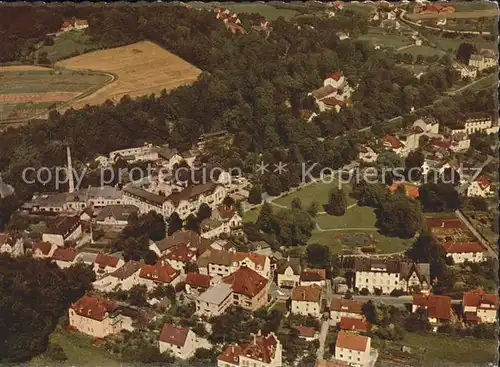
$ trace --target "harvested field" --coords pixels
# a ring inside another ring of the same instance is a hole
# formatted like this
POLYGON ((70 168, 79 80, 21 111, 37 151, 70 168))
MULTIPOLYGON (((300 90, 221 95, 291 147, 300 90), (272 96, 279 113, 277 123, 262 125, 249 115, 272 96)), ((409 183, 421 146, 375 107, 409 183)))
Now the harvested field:
POLYGON ((101 104, 107 100, 118 101, 125 95, 136 97, 159 92, 163 89, 170 90, 196 81, 201 71, 182 59, 151 42, 145 41, 112 49, 96 51, 58 62, 56 66, 74 70, 91 70, 109 73, 114 76, 114 80, 95 92, 71 104, 72 108, 81 108, 88 104, 93 105, 101 104))
POLYGON ((444 17, 452 19, 453 18, 473 18, 490 17, 494 17, 498 15, 498 10, 495 8, 491 8, 489 9, 485 9, 470 11, 462 11, 450 13, 425 13, 411 14, 409 13, 404 16, 411 20, 424 19, 442 18, 444 17))
POLYGON ((48 67, 47 67, 32 65, 12 65, 8 66, 0 66, 0 73, 4 72, 19 71, 49 71, 52 69, 48 67))
POLYGON ((49 92, 45 93, 39 93, 35 94, 31 93, 4 94, 0 94, 0 103, 22 103, 31 102, 35 103, 44 102, 55 102, 69 100, 76 97, 81 93, 78 92, 49 92))

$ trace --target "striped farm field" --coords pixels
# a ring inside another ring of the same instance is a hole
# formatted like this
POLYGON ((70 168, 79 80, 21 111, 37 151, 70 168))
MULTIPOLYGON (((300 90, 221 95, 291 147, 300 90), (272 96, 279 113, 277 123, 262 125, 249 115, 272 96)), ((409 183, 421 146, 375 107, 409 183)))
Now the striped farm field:
POLYGON ((133 97, 148 95, 154 93, 158 94, 162 89, 171 90, 184 85, 190 84, 197 80, 201 71, 181 58, 148 41, 144 41, 133 44, 116 48, 91 52, 58 62, 55 66, 71 70, 86 71, 94 71, 107 73, 113 77, 113 81, 85 97, 77 100, 68 107, 79 108, 89 105, 96 105, 101 104, 107 100, 118 101, 125 95, 133 97))
POLYGON ((53 69, 46 67, 34 65, 9 65, 7 66, 0 66, 0 73, 6 72, 19 71, 48 71, 53 69))
POLYGON ((30 93, 4 94, 0 94, 0 103, 9 103, 7 104, 16 103, 25 103, 30 102, 34 103, 47 102, 55 102, 68 100, 74 98, 80 94, 79 92, 49 92, 47 93, 40 93, 36 94, 30 93))

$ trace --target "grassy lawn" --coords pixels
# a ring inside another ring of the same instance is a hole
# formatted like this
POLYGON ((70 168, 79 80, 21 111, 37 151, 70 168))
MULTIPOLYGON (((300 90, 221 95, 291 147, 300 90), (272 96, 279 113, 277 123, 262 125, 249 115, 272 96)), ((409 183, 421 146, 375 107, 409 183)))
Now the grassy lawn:
POLYGON ((475 366, 484 365, 489 362, 496 360, 497 344, 497 340, 487 340, 477 339, 469 337, 465 338, 457 337, 441 334, 432 335, 428 334, 423 335, 415 333, 406 333, 404 339, 403 343, 411 347, 422 347, 427 350, 423 359, 423 365, 428 366, 445 365, 466 365, 475 366))
POLYGON ((488 41, 483 38, 479 36, 464 38, 458 38, 460 37, 455 38, 435 37, 429 36, 428 39, 439 47, 447 51, 451 49, 453 54, 455 54, 459 47, 461 43, 471 43, 479 50, 482 48, 496 49, 496 45, 495 41, 488 41))
POLYGON ((85 366, 94 367, 98 366, 107 367, 121 366, 122 364, 111 355, 105 352, 103 349, 92 346, 92 340, 88 337, 74 332, 70 332, 60 329, 58 329, 50 335, 51 340, 62 347, 68 359, 63 362, 56 362, 49 358, 43 355, 37 357, 30 361, 30 366, 85 366))
POLYGON ((494 73, 477 82, 477 83, 472 84, 469 88, 464 89, 464 91, 474 92, 494 86, 497 82, 497 77, 494 73))
MULTIPOLYGON (((429 66, 427 65, 419 65, 403 64, 399 64, 397 65, 408 70, 412 72, 417 75, 418 74, 422 72, 426 72, 428 70, 429 66)), ((405 50, 401 51, 404 52, 404 51, 405 50)))
POLYGON ((286 314, 288 310, 287 309, 286 302, 282 301, 278 301, 273 305, 272 309, 276 309, 280 311, 284 314, 286 314))
POLYGON ((360 40, 369 41, 374 45, 378 45, 382 47, 391 47, 396 48, 413 43, 413 41, 408 37, 403 35, 395 34, 387 34, 380 28, 373 27, 369 29, 368 34, 361 35, 357 38, 360 40))
POLYGON ((50 46, 42 45, 37 52, 47 52, 48 59, 53 63, 59 60, 75 55, 75 53, 82 53, 99 48, 99 46, 92 43, 89 36, 84 32, 80 31, 70 31, 61 34, 54 39, 54 44, 50 46))
POLYGON ((456 216, 454 212, 424 212, 423 214, 425 218, 456 218, 456 216))
MULTIPOLYGON (((328 183, 319 182, 302 188, 287 195, 272 201, 277 204, 283 206, 291 207, 291 203, 294 198, 298 198, 301 200, 303 207, 307 208, 314 199, 321 205, 327 204, 330 190, 339 187, 337 181, 334 182, 328 183)), ((342 187, 346 193, 347 197, 347 206, 357 202, 352 198, 348 196, 351 191, 351 186, 348 184, 343 184, 342 187)), ((323 211, 322 207, 319 211, 323 211)))
POLYGON ((495 9, 496 7, 493 2, 485 1, 452 1, 454 2, 449 2, 445 5, 448 6, 454 7, 457 12, 466 11, 470 11, 488 9, 495 9))
POLYGON ((364 207, 354 206, 356 207, 349 208, 343 216, 335 216, 327 214, 320 214, 315 217, 315 219, 319 226, 324 229, 345 228, 370 228, 375 226, 376 218, 373 207, 364 207))
POLYGON ((255 222, 260 212, 261 207, 258 207, 251 210, 245 211, 243 217, 243 222, 255 222))
POLYGON ((350 236, 360 235, 364 237, 370 236, 372 242, 378 249, 380 253, 393 253, 403 251, 414 241, 411 239, 403 239, 395 237, 388 237, 381 234, 376 231, 330 231, 322 232, 314 230, 312 235, 308 242, 309 244, 314 243, 318 243, 329 246, 332 253, 338 253, 342 251, 343 245, 347 247, 351 247, 342 237, 347 235, 350 236))
POLYGON ((430 46, 423 45, 421 46, 415 46, 404 49, 397 52, 403 53, 407 53, 412 55, 416 58, 418 55, 429 56, 437 55, 441 57, 441 56, 445 54, 445 52, 437 48, 430 47, 430 46))

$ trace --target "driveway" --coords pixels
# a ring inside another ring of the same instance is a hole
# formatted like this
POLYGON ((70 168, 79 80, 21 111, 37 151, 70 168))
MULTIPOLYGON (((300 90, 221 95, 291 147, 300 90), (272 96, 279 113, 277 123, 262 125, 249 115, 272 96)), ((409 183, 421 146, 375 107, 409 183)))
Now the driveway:
POLYGON ((320 345, 318 349, 317 350, 317 358, 318 360, 323 359, 325 347, 325 343, 328 332, 329 326, 329 320, 326 320, 322 322, 319 338, 320 345))

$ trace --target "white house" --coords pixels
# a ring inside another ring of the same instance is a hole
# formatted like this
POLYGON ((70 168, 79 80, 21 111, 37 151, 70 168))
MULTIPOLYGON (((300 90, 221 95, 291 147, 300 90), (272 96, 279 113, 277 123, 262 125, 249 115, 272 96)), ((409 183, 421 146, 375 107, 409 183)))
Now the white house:
POLYGON ((284 259, 279 262, 277 268, 277 283, 278 287, 285 287, 292 288, 299 284, 300 280, 301 269, 300 258, 292 258, 288 257, 287 259, 284 259))
POLYGON ((460 74, 461 79, 465 78, 474 79, 477 77, 477 71, 479 71, 475 68, 460 64, 454 64, 454 69, 458 71, 460 74))
POLYGON ((204 316, 208 318, 220 315, 225 312, 225 310, 233 304, 233 294, 231 284, 220 283, 212 286, 196 298, 196 309, 195 313, 200 316, 204 316))
POLYGON ((336 73, 329 74, 324 81, 323 86, 309 93, 309 95, 313 96, 318 107, 321 112, 328 110, 335 109, 338 113, 342 107, 349 106, 352 104, 350 97, 354 89, 350 87, 345 77, 342 72, 334 72, 336 73))
POLYGON ((433 326, 436 332, 438 324, 450 321, 452 318, 451 297, 446 296, 436 295, 431 294, 429 295, 413 295, 412 312, 416 312, 420 307, 426 310, 428 320, 433 326))
POLYGON ((465 263, 465 261, 472 262, 482 262, 486 260, 485 254, 485 250, 482 245, 478 242, 472 242, 456 243, 446 242, 441 244, 441 248, 443 249, 446 254, 446 256, 452 258, 455 264, 465 263))
POLYGON ((138 214, 139 210, 138 208, 132 205, 109 205, 102 208, 99 212, 95 220, 97 225, 114 228, 120 229, 126 226, 128 222, 129 217, 133 214, 138 214))
POLYGON ((55 251, 58 247, 58 246, 52 243, 48 242, 38 242, 33 244, 32 243, 31 249, 33 258, 48 258, 52 257, 55 251))
POLYGON ((471 54, 468 65, 476 68, 480 71, 491 67, 495 67, 497 64, 497 56, 495 51, 493 50, 482 49, 478 54, 471 54))
POLYGON ((374 365, 378 356, 378 352, 376 350, 372 350, 371 345, 371 338, 369 337, 343 331, 340 331, 337 336, 335 347, 335 358, 341 361, 347 362, 349 366, 358 367, 370 367, 374 365))
POLYGON ((320 317, 322 312, 321 307, 322 290, 319 286, 315 285, 309 286, 297 286, 292 290, 291 297, 291 312, 294 314, 298 314, 306 316, 311 315, 316 317, 320 317))
POLYGON ((104 292, 110 292, 116 289, 125 290, 129 290, 135 285, 139 284, 139 274, 141 269, 142 263, 131 260, 124 264, 116 270, 112 272, 108 275, 100 279, 96 280, 93 284, 94 289, 104 292))
POLYGON ((192 357, 198 348, 210 348, 210 343, 204 339, 197 336, 191 329, 167 323, 165 323, 162 328, 159 340, 159 352, 164 353, 168 351, 172 353, 176 358, 185 359, 192 357))
POLYGON ((123 260, 117 257, 103 254, 104 253, 99 253, 95 259, 93 263, 93 269, 97 276, 101 277, 115 271, 119 268, 124 264, 123 260))
POLYGON ((268 280, 271 275, 271 262, 268 256, 255 253, 239 252, 220 250, 209 248, 197 260, 199 271, 202 274, 206 274, 212 276, 228 276, 236 271, 243 266, 250 268, 268 280))
POLYGON ((232 367, 236 366, 241 367, 280 367, 283 365, 282 360, 282 347, 280 342, 276 335, 272 332, 264 336, 259 330, 258 334, 252 334, 249 342, 240 345, 236 344, 229 345, 218 358, 218 367, 232 367))
POLYGON ((73 216, 61 215, 56 218, 54 222, 50 224, 47 229, 42 236, 42 241, 52 243, 60 247, 64 247, 65 242, 70 241, 74 241, 78 239, 82 234, 82 227, 80 221, 79 216, 73 216))
POLYGON ((308 268, 304 269, 300 275, 300 279, 299 284, 302 286, 316 285, 320 287, 325 287, 326 285, 326 270, 324 269, 306 269, 308 268))
POLYGON ((492 187, 490 180, 486 176, 482 175, 471 183, 467 189, 467 196, 470 197, 483 197, 483 198, 491 196, 495 194, 495 192, 492 187))
POLYGON ((362 306, 363 304, 362 302, 353 300, 349 300, 342 298, 332 298, 330 306, 330 318, 334 324, 338 323, 342 317, 356 318, 360 319, 363 318, 362 306))
POLYGON ((24 254, 24 247, 22 238, 11 234, 5 233, 0 233, 0 253, 6 253, 12 256, 20 256, 24 254))
POLYGON ((159 285, 170 285, 175 286, 180 280, 180 271, 176 270, 165 260, 161 259, 156 264, 152 265, 144 265, 141 269, 139 275, 139 284, 146 285, 149 292, 155 288, 159 285))
POLYGON ((119 306, 112 301, 91 296, 85 295, 70 306, 69 311, 69 325, 78 331, 96 338, 103 338, 109 335, 116 334, 123 330, 133 331, 134 327, 132 325, 133 321, 132 317, 125 315, 125 313, 131 314, 124 308, 119 306))
POLYGON ((71 266, 75 263, 75 259, 77 255, 77 251, 75 249, 71 248, 59 248, 58 246, 52 255, 52 260, 55 261, 59 268, 63 269, 71 266))
POLYGON ((498 296, 494 294, 489 294, 480 288, 469 292, 464 292, 463 299, 463 310, 464 318, 467 322, 474 323, 495 323, 497 319, 498 305, 498 296))

